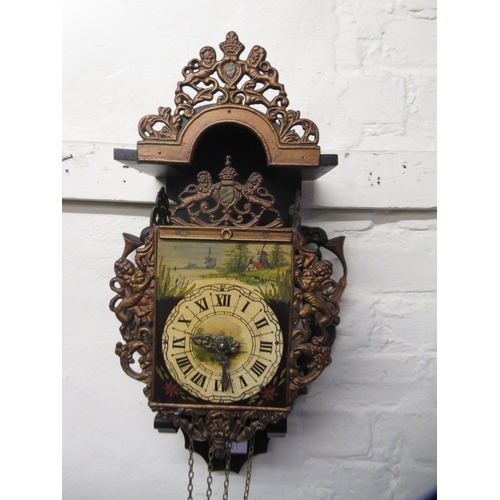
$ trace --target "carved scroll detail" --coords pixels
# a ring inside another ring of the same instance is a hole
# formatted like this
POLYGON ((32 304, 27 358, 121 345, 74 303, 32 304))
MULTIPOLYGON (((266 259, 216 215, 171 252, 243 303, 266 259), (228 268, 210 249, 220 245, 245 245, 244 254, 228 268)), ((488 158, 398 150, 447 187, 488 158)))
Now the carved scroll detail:
POLYGON ((146 383, 145 394, 149 397, 151 387, 153 323, 154 291, 154 244, 153 231, 150 231, 144 241, 130 234, 124 234, 125 248, 121 257, 116 261, 114 266, 116 275, 110 282, 110 287, 116 294, 112 299, 109 306, 121 323, 120 331, 125 343, 118 342, 115 351, 120 358, 121 365, 126 374, 135 379, 146 383), (134 357, 135 353, 140 356, 138 360, 140 371, 134 370, 131 365, 135 363, 134 357), (135 264, 127 258, 136 249, 135 264))
POLYGON ((330 354, 332 345, 335 339, 335 328, 340 320, 338 315, 339 309, 338 302, 346 286, 347 268, 343 254, 343 247, 344 237, 339 237, 326 241, 326 235, 323 230, 314 227, 315 231, 309 231, 306 238, 299 236, 295 248, 295 262, 296 266, 295 277, 295 285, 298 290, 294 293, 292 322, 294 327, 292 337, 296 344, 292 349, 290 355, 290 402, 294 401, 300 394, 300 390, 318 377, 331 362, 330 354), (343 274, 338 282, 332 279, 333 265, 329 260, 321 260, 320 247, 324 247, 337 256, 343 266, 343 274), (316 243, 316 249, 308 248, 307 243, 316 243))
POLYGON ((175 95, 176 110, 172 113, 171 108, 160 107, 157 114, 147 115, 140 120, 138 127, 140 136, 144 139, 152 139, 168 141, 177 141, 183 118, 188 120, 195 116, 195 106, 213 101, 216 105, 255 106, 259 105, 265 108, 265 115, 271 124, 277 124, 279 138, 282 143, 302 143, 317 144, 319 139, 318 129, 312 121, 300 117, 300 112, 287 109, 289 102, 283 84, 279 83, 277 70, 266 60, 267 54, 265 49, 257 45, 252 48, 245 61, 238 58, 245 48, 235 32, 228 32, 225 42, 219 45, 224 55, 219 61, 215 49, 208 46, 201 49, 199 59, 192 59, 182 71, 185 80, 178 83, 175 95))

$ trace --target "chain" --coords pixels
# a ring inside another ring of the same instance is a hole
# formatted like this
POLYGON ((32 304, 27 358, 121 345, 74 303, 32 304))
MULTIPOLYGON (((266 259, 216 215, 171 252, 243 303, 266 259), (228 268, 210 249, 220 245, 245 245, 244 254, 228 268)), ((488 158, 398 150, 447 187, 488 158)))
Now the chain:
POLYGON ((248 500, 248 498, 250 486, 252 467, 252 461, 254 450, 254 437, 252 437, 248 444, 249 446, 247 461, 247 471, 245 487, 244 494, 244 500, 248 500))
POLYGON ((212 460, 213 462, 213 453, 211 445, 209 441, 209 446, 208 459, 209 457, 208 466, 207 486, 207 490, 206 495, 207 499, 210 499, 212 495, 212 483, 213 479, 212 477, 213 465, 212 460))
POLYGON ((226 457, 225 472, 224 489, 223 500, 228 500, 229 477, 230 473, 231 451, 232 444, 233 443, 229 442, 226 445, 226 452, 225 450, 226 457))
POLYGON ((189 467, 188 480, 188 500, 192 500, 193 483, 194 473, 193 466, 194 462, 193 455, 194 449, 193 440, 194 439, 190 438, 189 443, 189 456, 188 463, 189 467))
MULTIPOLYGON (((248 500, 251 479, 252 467, 252 462, 254 451, 254 438, 252 437, 248 444, 247 469, 244 495, 243 499, 248 500)), ((223 500, 228 500, 228 494, 230 478, 231 450, 233 444, 229 441, 226 445, 225 456, 225 474, 223 500)), ((188 463, 189 467, 188 482, 188 500, 192 500, 193 484, 194 473, 193 466, 194 462, 193 458, 194 446, 192 438, 190 438, 189 445, 189 458, 188 463)), ((210 500, 212 496, 212 487, 213 479, 212 475, 213 469, 213 452, 209 442, 208 463, 207 488, 206 496, 207 500, 210 500)))

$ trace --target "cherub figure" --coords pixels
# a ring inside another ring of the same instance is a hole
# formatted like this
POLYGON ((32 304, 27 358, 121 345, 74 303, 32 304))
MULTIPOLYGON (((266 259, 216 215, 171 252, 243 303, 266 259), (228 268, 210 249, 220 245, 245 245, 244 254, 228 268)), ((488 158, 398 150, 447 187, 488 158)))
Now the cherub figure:
POLYGON ((110 301, 110 307, 122 324, 120 330, 123 336, 126 340, 130 341, 127 328, 134 318, 129 314, 139 304, 144 297, 144 293, 150 286, 154 276, 154 270, 149 268, 146 272, 136 268, 132 262, 125 257, 121 257, 115 264, 114 269, 115 269, 116 277, 112 279, 111 284, 112 289, 119 294, 110 301), (114 285, 119 284, 119 289, 114 285), (116 304, 121 299, 117 306, 116 304))
POLYGON ((312 314, 316 315, 321 333, 321 335, 313 339, 313 344, 318 344, 324 341, 328 334, 326 327, 333 321, 334 316, 323 297, 323 295, 329 285, 334 285, 334 283, 330 278, 333 271, 332 263, 328 261, 315 261, 312 266, 307 268, 302 273, 295 271, 295 280, 301 290, 298 294, 297 298, 301 298, 304 304, 302 309, 298 313, 299 317, 304 320, 312 314))
POLYGON ((136 338, 141 339, 141 331, 147 331, 142 327, 147 326, 151 326, 153 322, 154 302, 153 300, 154 296, 154 287, 152 282, 148 289, 144 293, 142 299, 130 310, 133 312, 135 324, 135 334, 136 338))

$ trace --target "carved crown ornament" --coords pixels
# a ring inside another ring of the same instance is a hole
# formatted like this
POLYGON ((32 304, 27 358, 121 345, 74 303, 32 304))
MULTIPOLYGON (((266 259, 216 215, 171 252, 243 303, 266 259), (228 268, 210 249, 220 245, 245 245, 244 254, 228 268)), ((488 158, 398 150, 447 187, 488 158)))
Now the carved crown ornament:
POLYGON ((278 72, 266 59, 266 50, 256 44, 244 60, 239 57, 245 49, 235 32, 230 32, 219 46, 223 54, 219 60, 214 47, 206 46, 201 49, 198 58, 192 59, 182 71, 184 79, 178 83, 175 93, 175 111, 168 107, 160 107, 157 114, 145 115, 138 124, 139 134, 143 140, 137 143, 137 161, 180 163, 190 163, 194 146, 202 133, 214 123, 233 123, 250 128, 264 144, 269 166, 319 166, 320 152, 318 145, 319 133, 316 125, 311 120, 300 117, 300 112, 288 109, 289 101, 283 84, 279 82, 278 72))

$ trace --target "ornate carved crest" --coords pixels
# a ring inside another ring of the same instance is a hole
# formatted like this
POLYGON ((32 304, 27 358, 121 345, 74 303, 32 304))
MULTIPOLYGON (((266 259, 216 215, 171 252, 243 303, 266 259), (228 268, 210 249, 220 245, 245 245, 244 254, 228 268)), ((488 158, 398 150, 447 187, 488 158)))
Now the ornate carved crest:
POLYGON ((218 60, 214 47, 207 46, 200 49, 200 59, 192 59, 182 71, 185 80, 178 83, 175 95, 176 108, 173 114, 171 108, 160 107, 157 114, 147 115, 140 120, 138 127, 140 136, 146 140, 154 139, 168 142, 177 140, 184 120, 190 120, 196 114, 196 107, 202 104, 212 103, 218 106, 229 105, 264 109, 264 114, 267 119, 277 130, 281 144, 317 144, 319 137, 318 129, 312 121, 300 117, 300 112, 287 109, 289 102, 284 86, 279 82, 277 70, 266 60, 267 54, 265 49, 257 45, 253 46, 245 61, 239 58, 245 48, 235 32, 228 32, 226 40, 219 45, 224 57, 218 60))
POLYGON ((262 176, 256 172, 252 173, 244 185, 234 181, 238 175, 231 163, 231 158, 227 155, 225 167, 218 175, 220 182, 214 184, 210 173, 206 171, 199 172, 197 176, 198 184, 191 184, 179 195, 180 203, 175 207, 171 219, 173 223, 180 225, 192 225, 208 227, 227 226, 234 226, 242 228, 252 228, 262 222, 263 218, 267 215, 268 221, 264 227, 279 227, 283 225, 280 214, 274 207, 275 198, 262 186, 262 176), (187 213, 187 220, 180 215, 187 213))

